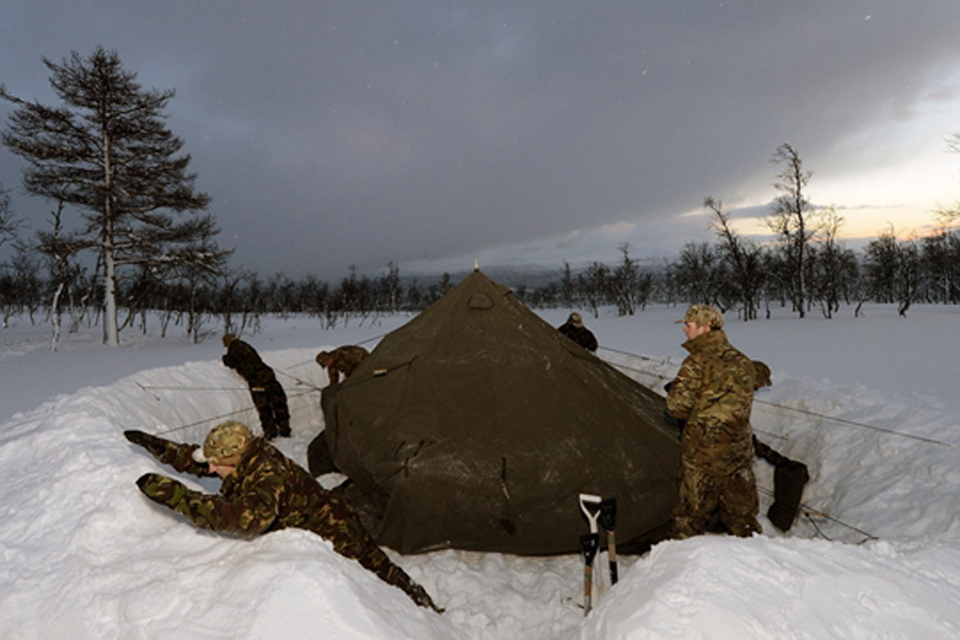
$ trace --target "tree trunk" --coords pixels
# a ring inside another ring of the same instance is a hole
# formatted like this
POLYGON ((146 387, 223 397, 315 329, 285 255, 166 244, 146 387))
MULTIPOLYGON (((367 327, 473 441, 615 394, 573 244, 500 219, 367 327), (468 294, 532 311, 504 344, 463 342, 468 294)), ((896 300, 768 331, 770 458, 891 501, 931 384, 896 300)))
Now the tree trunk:
POLYGON ((115 263, 112 250, 109 246, 105 252, 104 310, 104 341, 108 346, 119 347, 118 314, 116 296, 116 276, 115 263))

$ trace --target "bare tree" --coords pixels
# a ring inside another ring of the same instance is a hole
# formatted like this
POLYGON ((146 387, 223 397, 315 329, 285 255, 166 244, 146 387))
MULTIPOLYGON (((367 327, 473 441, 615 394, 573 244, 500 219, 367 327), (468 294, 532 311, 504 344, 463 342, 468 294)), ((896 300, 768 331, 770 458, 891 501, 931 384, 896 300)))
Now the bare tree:
POLYGON ((621 261, 613 271, 612 280, 612 286, 618 310, 618 316, 635 315, 637 303, 637 298, 640 281, 640 274, 635 260, 631 258, 629 253, 630 247, 629 243, 625 242, 618 247, 621 253, 621 261))
POLYGON ((809 246, 815 231, 810 219, 814 213, 806 194, 806 188, 812 175, 809 171, 804 170, 802 161, 798 153, 791 145, 784 143, 776 151, 771 162, 785 166, 774 184, 780 194, 773 203, 773 210, 767 221, 768 226, 779 236, 789 279, 787 283, 787 293, 794 309, 801 317, 805 317, 808 291, 808 286, 806 281, 809 246))
POLYGON ((844 218, 838 214, 834 206, 825 209, 820 218, 820 229, 810 254, 811 295, 819 300, 824 317, 830 319, 839 309, 841 299, 849 302, 852 287, 857 279, 857 261, 855 255, 838 240, 839 232, 844 223, 844 218))
POLYGON ((403 294, 403 290, 400 280, 400 273, 399 266, 390 261, 387 266, 387 273, 383 274, 379 280, 378 285, 381 309, 390 313, 395 313, 400 310, 403 294))
POLYGON ((2 246, 7 242, 15 239, 17 230, 21 225, 23 221, 15 216, 10 203, 9 192, 4 188, 2 183, 0 183, 0 246, 2 246))
POLYGON ((136 75, 125 70, 117 53, 99 47, 86 59, 75 52, 59 64, 43 59, 51 74, 50 83, 64 106, 52 107, 23 101, 0 87, 0 97, 17 105, 2 140, 13 152, 29 162, 23 181, 28 192, 78 206, 85 211, 86 227, 83 231, 89 247, 97 250, 102 258, 104 293, 104 341, 113 346, 120 345, 117 315, 118 270, 126 266, 160 265, 183 259, 203 265, 210 255, 188 253, 182 248, 191 245, 211 222, 202 218, 176 222, 171 213, 194 212, 205 209, 211 199, 193 188, 196 176, 187 172, 190 155, 179 155, 184 143, 166 128, 164 110, 174 91, 144 91, 136 81, 136 75))
POLYGON ((599 316, 599 309, 608 299, 610 272, 609 267, 595 260, 583 273, 577 275, 578 286, 580 296, 595 319, 599 316))
POLYGON ((562 273, 560 287, 560 304, 565 308, 573 308, 575 300, 576 289, 576 285, 569 262, 564 260, 564 267, 562 273))
POLYGON ((933 233, 922 240, 922 259, 927 281, 926 285, 927 295, 932 302, 953 303, 960 302, 960 232, 954 226, 957 220, 956 216, 940 211, 936 213, 939 224, 933 233))
POLYGON ((762 249, 755 243, 741 237, 732 228, 729 215, 723 209, 722 202, 709 196, 704 199, 704 207, 710 209, 716 217, 711 226, 719 238, 719 248, 729 266, 733 279, 732 285, 743 311, 742 316, 744 321, 756 320, 761 292, 764 281, 764 270, 762 266, 762 249))
POLYGON ((864 266, 863 272, 864 284, 863 291, 865 297, 881 303, 892 303, 895 298, 895 281, 897 266, 897 239, 895 233, 892 228, 881 233, 865 247, 864 266))
POLYGON ((727 278, 723 268, 722 261, 717 252, 709 243, 697 243, 687 242, 681 251, 680 258, 672 275, 675 284, 682 298, 693 304, 714 304, 724 310, 727 306, 723 301, 722 291, 727 278))
POLYGON ((56 210, 51 211, 51 231, 38 231, 36 250, 45 257, 52 291, 50 303, 50 316, 54 331, 51 341, 51 351, 57 351, 61 333, 62 307, 62 299, 65 293, 71 317, 70 330, 75 331, 78 325, 76 291, 83 270, 75 260, 76 256, 83 248, 85 243, 79 242, 72 236, 65 232, 63 218, 64 202, 58 201, 56 210))

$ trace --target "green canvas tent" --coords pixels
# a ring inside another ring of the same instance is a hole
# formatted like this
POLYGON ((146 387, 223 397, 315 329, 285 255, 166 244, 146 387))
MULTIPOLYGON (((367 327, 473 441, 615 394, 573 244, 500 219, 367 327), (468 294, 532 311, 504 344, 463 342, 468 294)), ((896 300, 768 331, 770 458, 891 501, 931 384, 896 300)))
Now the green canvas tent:
POLYGON ((324 388, 321 400, 326 428, 311 445, 311 470, 317 449, 327 449, 337 467, 352 480, 342 494, 361 515, 379 543, 404 554, 451 548, 534 555, 578 552, 579 536, 589 530, 578 509, 580 492, 618 500, 617 539, 621 542, 662 534, 676 499, 679 452, 677 434, 665 421, 663 399, 572 342, 513 297, 510 290, 475 271, 432 306, 384 338, 347 381, 324 388))

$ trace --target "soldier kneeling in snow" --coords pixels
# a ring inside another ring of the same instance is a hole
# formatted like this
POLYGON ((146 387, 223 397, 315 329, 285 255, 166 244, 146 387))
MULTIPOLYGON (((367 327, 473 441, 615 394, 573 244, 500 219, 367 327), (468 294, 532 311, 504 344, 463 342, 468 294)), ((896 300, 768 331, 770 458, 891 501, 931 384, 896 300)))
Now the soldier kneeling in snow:
POLYGON ((331 384, 337 384, 340 380, 341 373, 344 380, 351 375, 357 367, 369 354, 368 350, 360 346, 348 345, 339 347, 331 352, 321 351, 316 357, 317 362, 327 373, 331 384))
POLYGON ((289 527, 312 531, 332 543, 335 551, 348 558, 355 560, 386 582, 405 591, 416 604, 441 612, 424 588, 390 560, 363 526, 357 515, 339 498, 322 488, 309 473, 284 455, 263 438, 254 436, 246 426, 239 422, 229 421, 212 428, 202 446, 176 443, 135 430, 123 432, 128 441, 143 447, 162 463, 171 465, 174 469, 200 477, 219 475, 222 479, 219 496, 191 490, 177 480, 155 473, 144 474, 136 481, 139 488, 148 498, 185 516, 197 527, 249 538, 289 527))

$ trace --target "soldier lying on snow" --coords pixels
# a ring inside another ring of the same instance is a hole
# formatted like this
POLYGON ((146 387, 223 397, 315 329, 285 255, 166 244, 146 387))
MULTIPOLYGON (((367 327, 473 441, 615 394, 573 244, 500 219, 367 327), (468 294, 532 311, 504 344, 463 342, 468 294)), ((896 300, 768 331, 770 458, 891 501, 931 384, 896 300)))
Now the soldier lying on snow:
POLYGON ((347 345, 336 348, 333 352, 321 351, 316 357, 316 361, 327 373, 331 384, 337 384, 341 379, 341 374, 344 380, 351 375, 357 367, 370 353, 363 346, 347 345))
POLYGON ((148 498, 185 516, 200 528, 239 535, 247 538, 290 527, 308 530, 332 542, 335 551, 348 558, 355 560, 386 582, 405 591, 416 604, 442 613, 422 586, 391 561, 366 530, 357 516, 344 502, 322 488, 308 472, 286 457, 262 437, 255 437, 243 423, 228 421, 213 428, 202 446, 177 443, 134 430, 123 432, 128 441, 143 447, 162 463, 168 464, 178 471, 201 477, 219 475, 222 479, 220 495, 213 495, 191 490, 177 480, 155 473, 144 474, 137 481, 138 487, 148 498))

